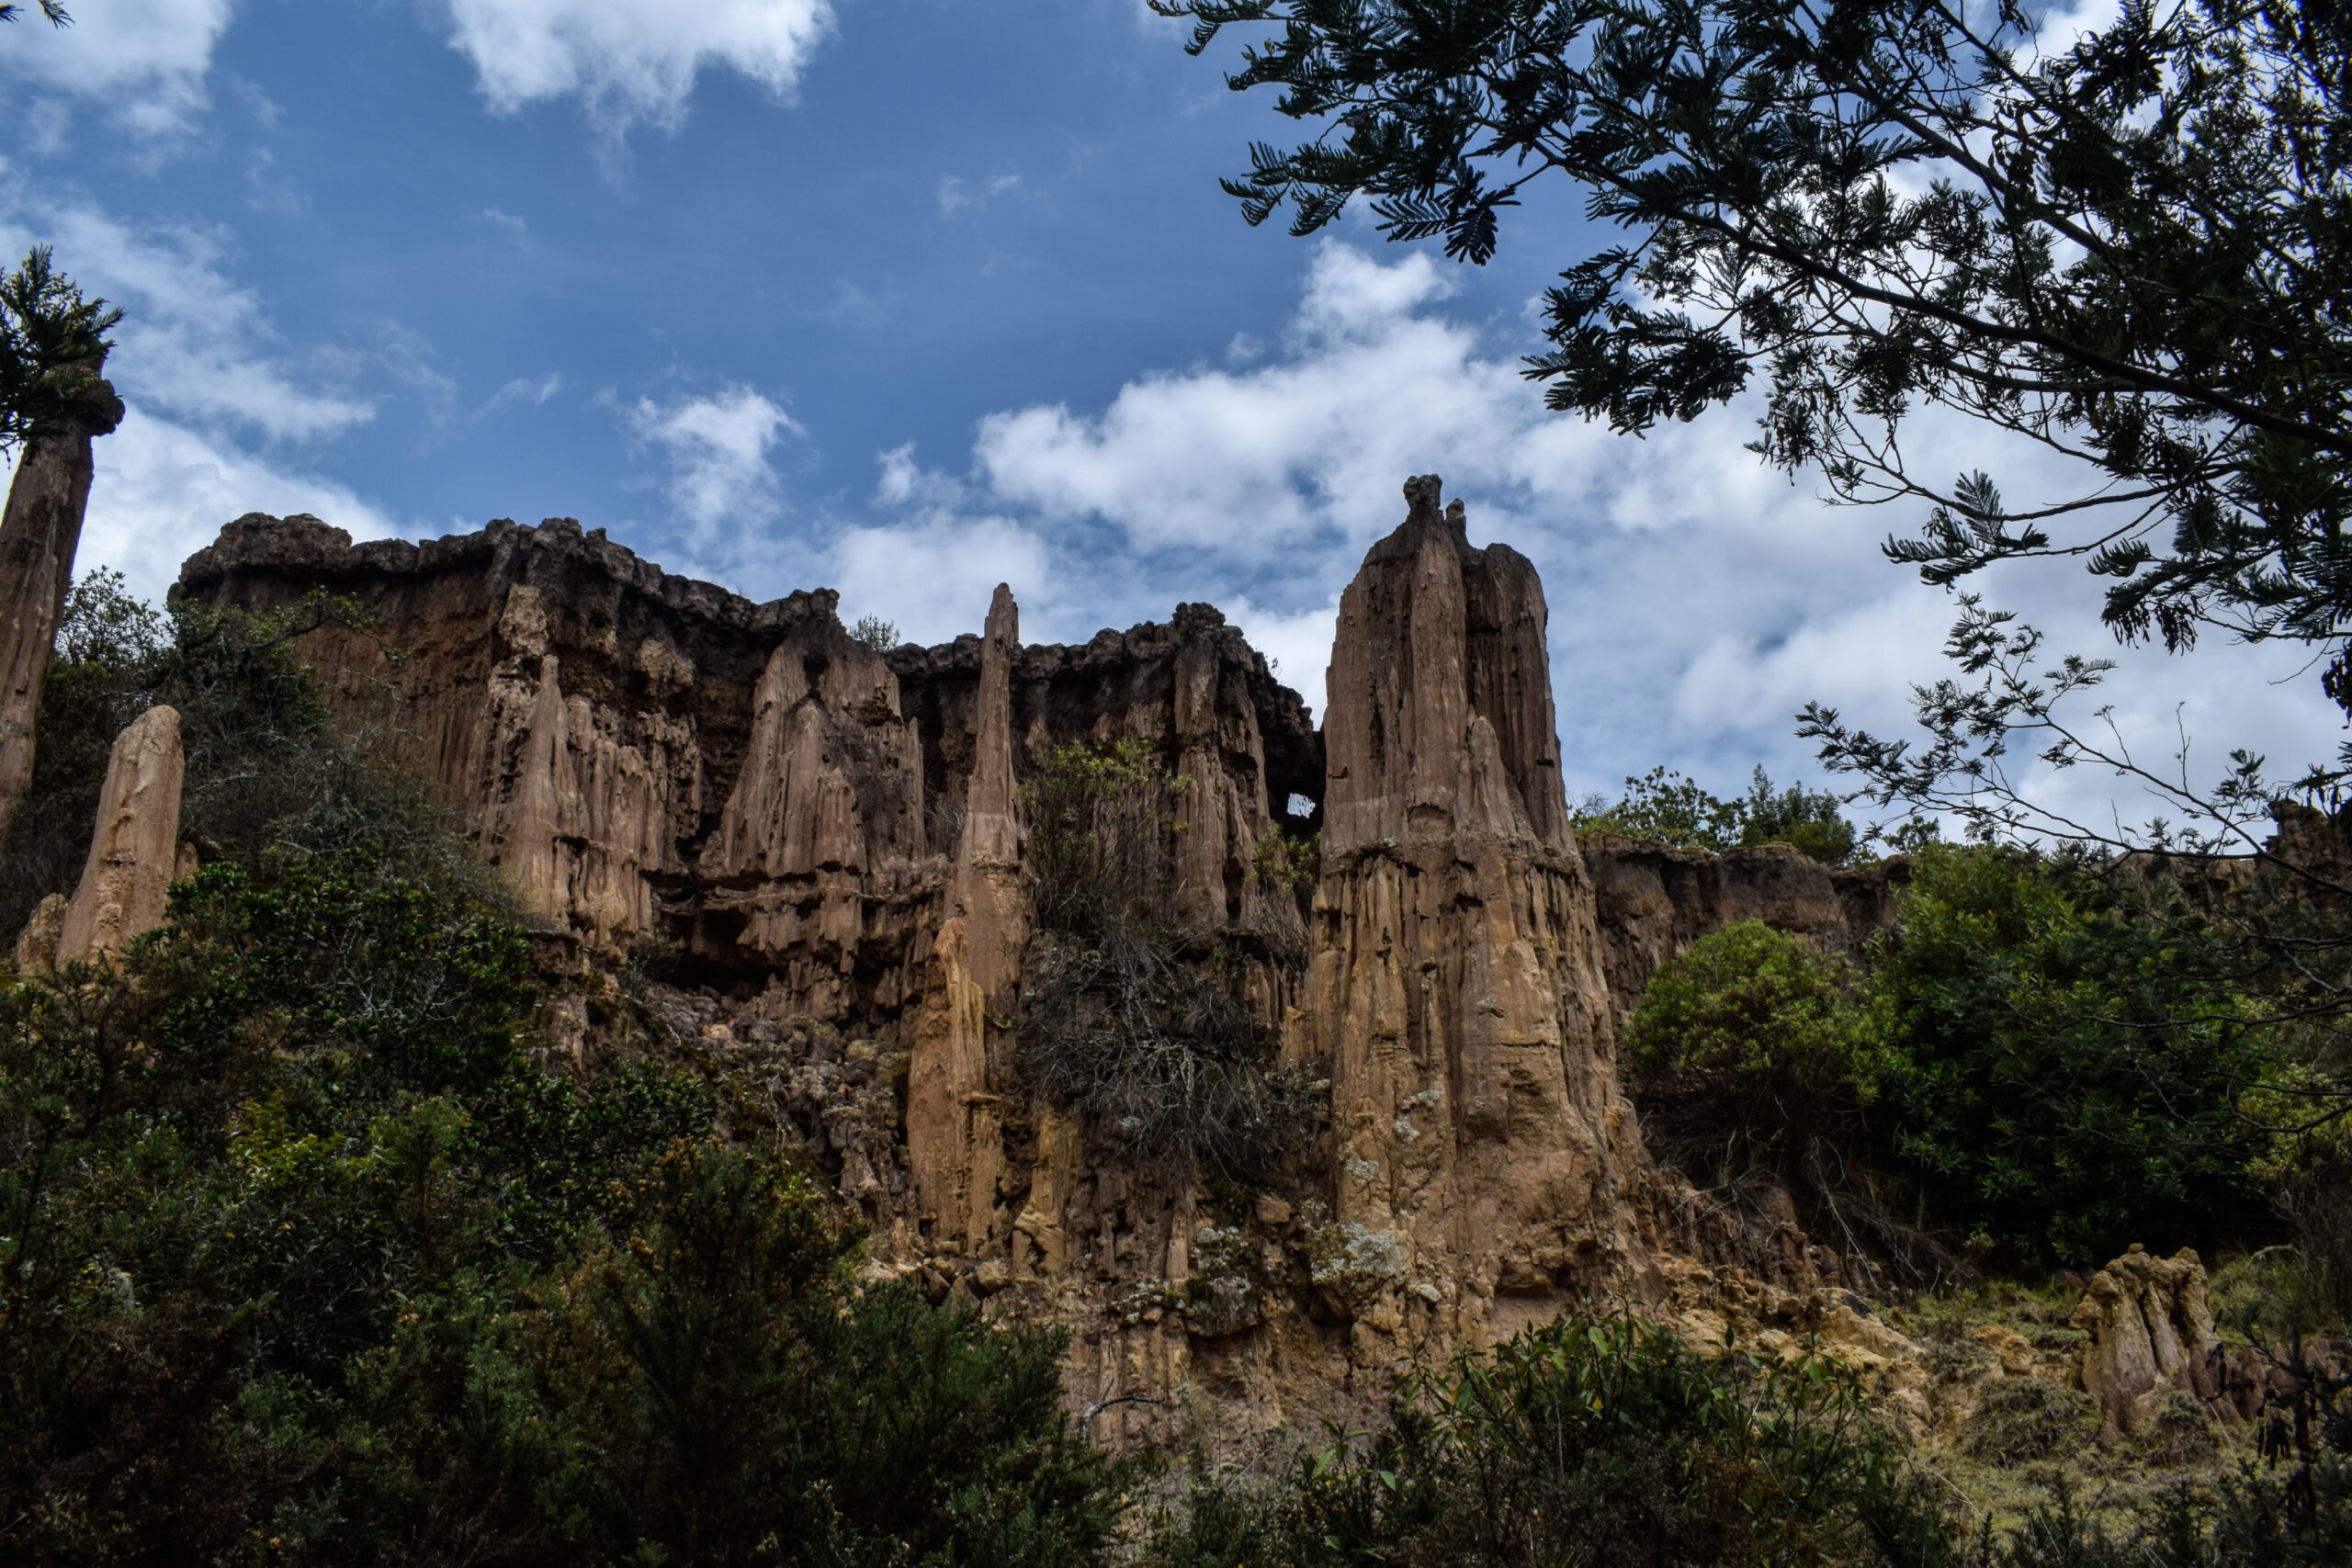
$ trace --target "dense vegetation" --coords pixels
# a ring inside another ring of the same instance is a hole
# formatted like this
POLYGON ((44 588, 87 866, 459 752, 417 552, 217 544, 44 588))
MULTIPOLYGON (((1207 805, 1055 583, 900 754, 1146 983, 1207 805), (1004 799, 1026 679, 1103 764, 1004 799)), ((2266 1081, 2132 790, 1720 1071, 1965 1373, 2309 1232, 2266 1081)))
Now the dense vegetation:
POLYGON ((184 610, 168 633, 99 586, 82 595, 46 727, 51 807, 81 788, 65 760, 96 757, 118 707, 167 691, 190 709, 190 823, 205 824, 210 864, 175 892, 171 922, 113 964, 17 981, 0 995, 0 1525, 11 1561, 40 1562, 1053 1562, 1094 1556, 1114 1515, 1116 1472, 1081 1442, 1058 1407, 1058 1337, 853 1280, 858 1230, 816 1183, 716 1124, 713 1089, 691 1062, 649 1056, 581 1072, 535 1061, 530 940, 408 791, 383 784, 382 758, 339 738, 287 653, 288 625, 184 610))
POLYGON ((2251 1111, 2324 1074, 2207 947, 2142 917, 2089 867, 2064 868, 2015 850, 1931 846, 1914 858, 1895 921, 1852 963, 1747 921, 1709 934, 1657 975, 1628 1027, 1624 1068, 1655 1140, 1696 1175, 1732 1186, 1760 1179, 1799 1194, 1821 1234, 1929 1271, 1957 1252, 2010 1266, 2094 1266, 2135 1239, 2195 1244, 2266 1240, 2280 1221, 2262 1204, 2256 1165, 2330 1161, 2346 1131, 2340 1116, 2272 1128, 2251 1111))

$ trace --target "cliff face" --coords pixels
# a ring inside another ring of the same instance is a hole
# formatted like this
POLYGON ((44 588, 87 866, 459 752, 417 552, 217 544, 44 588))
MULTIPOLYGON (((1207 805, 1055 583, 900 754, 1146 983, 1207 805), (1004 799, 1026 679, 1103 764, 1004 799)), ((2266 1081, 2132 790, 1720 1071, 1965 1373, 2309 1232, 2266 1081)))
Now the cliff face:
POLYGON ((356 602, 356 626, 326 616, 300 643, 348 703, 393 716, 401 747, 543 917, 603 945, 673 941, 717 976, 775 992, 778 1010, 838 1020, 892 1020, 910 999, 908 967, 929 963, 927 908, 958 853, 987 698, 1002 710, 991 716, 1025 766, 1064 743, 1139 738, 1204 784, 1185 850, 1195 872, 1186 892, 1204 918, 1237 902, 1256 842, 1292 793, 1319 791, 1320 745, 1300 704, 1213 609, 1181 606, 1173 624, 1102 633, 1081 648, 1007 646, 1001 689, 984 691, 982 638, 880 654, 847 635, 831 592, 801 592, 762 605, 662 570, 564 519, 432 541, 361 543, 313 518, 241 518, 185 565, 175 593, 253 611, 290 610, 317 590, 356 602))
POLYGON ((430 542, 359 544, 312 518, 242 518, 185 566, 176 593, 217 604, 287 612, 321 591, 356 602, 357 615, 311 613, 299 644, 345 705, 395 722, 400 744, 575 957, 554 1032, 591 1050, 596 994, 613 1003, 614 956, 635 950, 670 977, 648 1004, 670 1030, 735 1063, 873 1226, 872 1267, 1071 1325, 1073 1394, 1084 1401, 1195 1382, 1268 1420, 1365 1371, 1377 1390, 1408 1344, 1491 1339, 1593 1292, 1675 1297, 1708 1249, 1647 1160, 1614 1066, 1615 1027, 1656 963, 1713 925, 1749 911, 1834 939, 1869 916, 1817 867, 1577 846, 1563 794, 1542 583, 1522 556, 1468 545, 1463 514, 1428 477, 1408 483, 1407 520, 1371 550, 1342 600, 1322 733, 1235 630, 1204 605, 1075 647, 1023 647, 1012 592, 998 587, 981 635, 880 653, 848 636, 824 591, 759 604, 673 576, 565 519, 430 542), (1136 740, 1185 785, 1179 796, 1171 912, 1310 1081, 1329 1080, 1331 1127, 1309 1169, 1254 1198, 1130 1169, 1024 1084, 1013 1040, 1033 919, 1023 786, 1064 746, 1136 740), (1253 874, 1268 833, 1322 829, 1312 906, 1253 874))

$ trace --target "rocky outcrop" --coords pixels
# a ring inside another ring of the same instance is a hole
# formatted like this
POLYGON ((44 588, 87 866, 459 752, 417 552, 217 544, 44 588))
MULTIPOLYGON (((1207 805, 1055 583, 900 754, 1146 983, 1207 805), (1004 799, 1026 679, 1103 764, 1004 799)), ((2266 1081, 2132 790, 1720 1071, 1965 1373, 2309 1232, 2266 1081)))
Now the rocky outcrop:
POLYGON ((0 522, 0 849, 5 849, 11 821, 33 778, 37 721, 52 655, 55 633, 67 594, 94 471, 93 441, 116 428, 125 411, 109 384, 98 376, 101 361, 68 368, 84 384, 70 411, 27 438, 0 522))
POLYGON ((1495 1333, 1555 1310, 1570 1292, 1625 1280, 1645 1263, 1630 1194, 1646 1170, 1634 1114, 1618 1084, 1591 883, 1569 829, 1553 715, 1544 597, 1532 565, 1506 547, 1471 547, 1460 502, 1441 511, 1437 479, 1408 482, 1408 518, 1372 549, 1342 598, 1328 688, 1325 825, 1305 1004, 1294 1021, 1290 1045, 1329 1066, 1335 1147, 1331 1304, 1372 1332, 1495 1333))
POLYGON ((59 923, 55 960, 59 964, 120 952, 132 939, 162 924, 168 910, 168 891, 179 863, 178 830, 184 768, 177 711, 161 705, 147 710, 121 731, 112 749, 87 863, 80 883, 59 923))
POLYGON ((1719 853, 1606 834, 1582 836, 1579 845, 1593 881, 1602 964, 1618 1023, 1622 1026, 1656 969, 1701 938, 1733 922, 1755 919, 1783 932, 1806 938, 1826 953, 1855 953, 1891 919, 1896 895, 1908 879, 1910 863, 1901 857, 1856 870, 1834 870, 1781 843, 1736 849, 1719 853))
MULTIPOLYGON (((978 739, 983 638, 878 653, 849 637, 826 590, 756 605, 708 584, 675 577, 565 518, 431 541, 354 543, 314 517, 238 519, 185 566, 175 593, 254 611, 289 611, 321 591, 356 604, 357 615, 320 613, 300 645, 355 714, 390 716, 401 751, 472 825, 485 851, 546 919, 609 947, 673 942, 716 977, 772 988, 780 1012, 891 1020, 921 992, 949 860, 958 852, 978 739)), ((1035 768, 1058 744, 1137 739, 1198 781, 1192 898, 1204 919, 1240 913, 1251 853, 1291 795, 1320 792, 1320 750, 1303 706, 1213 609, 1181 605, 1172 623, 1103 633, 1079 648, 1012 646, 1003 672, 1015 769, 1035 768)))
POLYGON ((2069 1323, 2087 1336, 2081 1352, 2080 1382, 2098 1406, 2109 1435, 2129 1435, 2159 1413, 2167 1393, 2179 1393, 2209 1404, 2221 1393, 2222 1370, 2218 1342, 2207 1301, 2207 1279, 2197 1253, 2187 1247, 2164 1259, 2135 1244, 2095 1275, 2069 1323))

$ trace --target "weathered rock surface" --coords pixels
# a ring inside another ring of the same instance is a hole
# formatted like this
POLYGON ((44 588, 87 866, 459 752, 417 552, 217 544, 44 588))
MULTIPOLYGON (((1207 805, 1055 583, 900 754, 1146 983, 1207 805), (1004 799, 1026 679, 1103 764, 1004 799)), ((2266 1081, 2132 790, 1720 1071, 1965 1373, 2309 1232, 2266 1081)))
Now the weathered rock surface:
POLYGON ((2109 1432, 2127 1436, 2157 1413, 2166 1393, 2177 1391, 2210 1404, 2220 1393, 2222 1375, 2217 1339, 2207 1301, 2207 1277, 2197 1254, 2188 1247, 2162 1259, 2136 1244, 2097 1273, 2069 1323, 2088 1336, 2081 1352, 2080 1382, 2098 1406, 2109 1432))
MULTIPOLYGON (((398 712, 404 754, 474 826, 485 849, 545 918, 612 947, 666 938, 721 976, 773 990, 779 1012, 893 1021, 920 991, 950 860, 957 855, 978 739, 984 639, 877 654, 849 637, 824 590, 760 604, 662 570, 565 518, 418 544, 351 539, 313 518, 242 517, 186 565, 175 592, 251 610, 286 610, 317 589, 356 600, 362 625, 322 624, 301 646, 355 707, 398 712)), ((1213 609, 1181 605, 1172 624, 1102 633, 1080 648, 1014 646, 1003 671, 1014 763, 1034 767, 1057 744, 1137 738, 1200 782, 1193 901, 1204 917, 1238 915, 1252 852, 1291 794, 1320 791, 1320 748, 1301 705, 1213 609)))
MULTIPOLYGON (((634 949, 669 976, 650 1003, 658 1026, 752 1073, 775 1115, 873 1226, 868 1269, 1072 1325, 1069 1385, 1081 1404, 1193 1385, 1263 1421, 1309 1414, 1332 1391, 1378 1392, 1410 1338, 1485 1340, 1553 1314, 1589 1291, 1680 1301, 1707 1271, 1682 1240, 1614 1071, 1614 1019, 1665 953, 1743 912, 1850 931, 1826 875, 1766 856, 1712 867, 1612 851, 1600 893, 1569 828, 1555 721, 1543 590, 1532 564, 1502 545, 1476 549, 1428 478, 1409 484, 1407 521, 1371 551, 1343 599, 1323 734, 1219 614, 1204 605, 1075 647, 1023 647, 1012 592, 999 587, 981 635, 878 653, 848 636, 824 591, 759 605, 667 574, 565 519, 431 542, 359 544, 312 518, 241 518, 185 567, 176 592, 220 604, 282 611, 320 589, 357 601, 360 623, 322 622, 300 645, 354 713, 401 715, 398 742, 544 918, 561 974, 549 1035, 576 1057, 595 1050, 590 1017, 636 1005, 613 994, 613 955, 634 949), (1329 1079, 1333 1118, 1325 1155, 1283 1190, 1244 1201, 1126 1168, 1023 1085, 1011 1034, 1032 919, 1021 787, 1065 744, 1133 741, 1184 776, 1172 902, 1292 1058, 1329 1079), (1310 908, 1253 874, 1266 835, 1321 828, 1321 877, 1310 908)), ((1103 1416, 1107 1436, 1160 1418, 1129 1402, 1103 1416)), ((1807 1268, 1802 1235, 1787 1244, 1792 1280, 1807 1268)))
POLYGON ((72 901, 68 895, 52 892, 40 901, 16 939, 12 954, 13 968, 22 976, 52 970, 56 964, 63 917, 72 901))
POLYGON ((1013 767, 1011 672, 1019 646, 1017 607, 1008 586, 998 585, 989 612, 975 707, 977 725, 945 917, 935 938, 933 978, 915 1035, 910 1069, 907 1116, 908 1154, 926 1224, 934 1236, 953 1239, 974 1257, 992 1249, 1004 1229, 999 1190, 1004 1175, 1003 1108, 1014 1077, 1008 1033, 997 1021, 1010 1013, 1027 925, 1027 900, 1021 878, 1022 820, 1013 767))
POLYGON ((55 633, 69 587, 94 471, 93 441, 116 428, 125 411, 109 384, 99 377, 100 363, 75 368, 87 384, 69 415, 28 437, 0 518, 0 850, 6 844, 11 821, 33 779, 38 715, 52 656, 55 633))
POLYGON ((1569 829, 1552 705, 1544 599, 1532 565, 1506 547, 1471 547, 1460 502, 1441 511, 1437 479, 1408 482, 1408 518, 1372 549, 1342 599, 1329 684, 1323 876, 1314 904, 1310 971, 1290 1047, 1328 1064, 1333 1084, 1335 1272, 1349 1276, 1333 1304, 1373 1331, 1499 1332, 1557 1308, 1571 1292, 1621 1280, 1645 1263, 1632 1192, 1647 1170, 1634 1114, 1619 1086, 1591 882, 1569 829))
POLYGON ((160 705, 146 711, 124 728, 113 745, 85 874, 59 923, 54 962, 62 964, 120 952, 134 938, 162 924, 168 909, 168 889, 180 863, 178 831, 184 769, 177 710, 160 705))

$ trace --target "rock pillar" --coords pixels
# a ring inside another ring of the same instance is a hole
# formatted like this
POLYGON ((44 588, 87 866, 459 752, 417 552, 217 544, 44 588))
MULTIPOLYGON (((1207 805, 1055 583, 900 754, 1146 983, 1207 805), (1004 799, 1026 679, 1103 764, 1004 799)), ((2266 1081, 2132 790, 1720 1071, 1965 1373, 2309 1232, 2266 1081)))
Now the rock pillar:
POLYGON ((976 709, 975 749, 946 917, 933 949, 933 975, 908 1069, 908 1155, 922 1214, 936 1239, 956 1240, 974 1254, 991 1245, 1004 1229, 998 1191, 1004 1170, 1002 1105, 1011 1075, 1009 1032, 997 1021, 1009 1014, 1027 935, 1030 908, 1022 878, 1023 828, 1013 767, 1012 665, 1020 651, 1017 606, 1008 586, 998 586, 987 618, 976 709))
POLYGON ((85 367, 91 389, 69 414, 28 436, 0 520, 0 851, 5 851, 11 821, 30 784, 34 767, 37 720, 52 654, 53 641, 68 589, 93 475, 92 441, 116 428, 125 411, 108 383, 96 374, 102 361, 85 367))
POLYGON ((2221 1391, 2218 1343, 2208 1303, 2206 1275, 2196 1251, 2183 1247, 2169 1258, 2152 1256, 2139 1243, 2095 1274, 2069 1323, 2087 1335, 2080 1352, 2080 1382, 2099 1408, 2109 1438, 2129 1434, 2158 1412, 2167 1391, 2180 1391, 2210 1404, 2221 1391))
POLYGON ((1434 476, 1408 481, 1408 519, 1371 550, 1341 602, 1328 688, 1326 818, 1306 1005, 1294 1021, 1289 1048, 1322 1061, 1334 1081, 1335 1232, 1327 1241, 1335 1295, 1350 1296, 1360 1326, 1477 1335, 1555 1311, 1565 1293, 1621 1278, 1643 1258, 1629 1227, 1628 1187, 1645 1174, 1636 1122, 1618 1083, 1590 883, 1568 827, 1551 694, 1544 592, 1532 563, 1504 546, 1469 547, 1460 502, 1442 512, 1434 476))
POLYGON ((120 952, 133 938, 164 923, 168 909, 168 889, 179 861, 177 837, 184 772, 177 710, 162 705, 147 710, 122 731, 113 747, 85 874, 63 915, 55 956, 60 964, 120 952))

